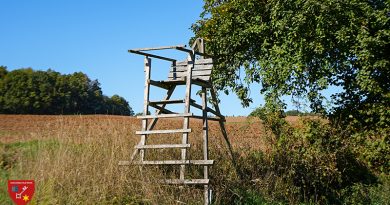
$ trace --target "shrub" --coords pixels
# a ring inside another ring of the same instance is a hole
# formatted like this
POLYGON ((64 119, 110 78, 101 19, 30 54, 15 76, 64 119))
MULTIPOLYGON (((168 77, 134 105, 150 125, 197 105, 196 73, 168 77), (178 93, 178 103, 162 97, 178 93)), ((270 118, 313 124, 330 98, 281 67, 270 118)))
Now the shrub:
POLYGON ((272 135, 276 138, 272 152, 266 154, 252 153, 248 158, 240 160, 248 162, 242 165, 244 170, 241 172, 246 173, 246 180, 255 180, 258 191, 267 197, 270 201, 283 201, 287 203, 297 203, 301 202, 321 204, 341 204, 347 201, 356 200, 362 196, 358 193, 363 189, 358 190, 353 188, 357 184, 362 184, 365 186, 370 186, 376 183, 377 179, 367 165, 361 160, 353 147, 353 138, 350 137, 348 132, 344 132, 334 127, 326 121, 319 119, 314 119, 302 118, 298 128, 291 127, 279 112, 273 112, 266 108, 262 108, 259 116, 272 135), (257 173, 250 172, 256 171, 257 173))

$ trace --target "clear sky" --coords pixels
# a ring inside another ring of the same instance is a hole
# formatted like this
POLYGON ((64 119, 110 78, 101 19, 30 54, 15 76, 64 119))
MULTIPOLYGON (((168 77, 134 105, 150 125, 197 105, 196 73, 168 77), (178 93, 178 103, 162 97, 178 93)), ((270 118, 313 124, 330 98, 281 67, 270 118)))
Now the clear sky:
MULTIPOLYGON (((131 48, 147 47, 182 44, 187 44, 189 38, 193 35, 190 29, 191 24, 198 20, 203 4, 203 0, 160 0, 142 1, 118 0, 114 1, 92 0, 77 1, 73 0, 60 1, 46 0, 0 0, 0 65, 7 66, 9 70, 25 67, 31 67, 37 70, 46 70, 50 68, 56 71, 66 74, 81 71, 85 73, 92 79, 99 79, 104 94, 109 96, 117 94, 125 98, 136 113, 142 111, 144 78, 143 69, 143 57, 128 53, 127 50, 131 48)), ((246 115, 263 102, 258 86, 253 86, 251 92, 254 102, 249 108, 243 108, 235 95, 226 96, 221 93, 221 110, 224 115, 246 115)), ((167 77, 168 65, 158 61, 153 61, 153 77, 162 78, 167 77)), ((154 99, 158 100, 162 94, 157 88, 152 95, 154 99)), ((176 52, 172 57, 186 56, 176 52)))

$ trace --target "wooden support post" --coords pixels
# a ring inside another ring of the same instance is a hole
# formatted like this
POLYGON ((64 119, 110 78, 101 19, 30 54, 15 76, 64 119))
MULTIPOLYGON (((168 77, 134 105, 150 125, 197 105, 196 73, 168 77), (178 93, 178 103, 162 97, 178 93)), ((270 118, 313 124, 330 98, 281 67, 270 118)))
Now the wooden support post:
MULTIPOLYGON (((201 53, 205 53, 204 40, 200 38, 197 40, 199 40, 199 44, 198 51, 201 53)), ((204 56, 202 55, 201 54, 200 59, 204 59, 204 56)))
MULTIPOLYGON (((184 113, 190 113, 190 104, 191 96, 192 76, 192 71, 194 67, 195 60, 193 52, 192 54, 191 52, 188 56, 187 74, 186 77, 186 85, 185 102, 185 106, 184 113)), ((181 165, 180 170, 180 180, 184 180, 185 169, 185 165, 181 165)), ((184 117, 183 128, 184 129, 189 129, 189 117, 184 117)), ((182 140, 182 144, 188 144, 188 133, 183 133, 182 140)), ((181 159, 186 161, 187 149, 181 149, 181 159)))
MULTIPOLYGON (((192 50, 194 51, 198 51, 196 52, 195 53, 199 52, 197 53, 201 53, 204 54, 205 50, 204 44, 204 40, 201 38, 197 38, 194 42, 192 46, 192 50)), ((200 59, 204 59, 204 55, 200 55, 200 59)))
MULTIPOLYGON (((148 115, 149 107, 149 98, 150 86, 151 70, 151 58, 147 57, 145 57, 144 64, 145 62, 144 68, 145 76, 144 95, 144 104, 143 113, 144 115, 148 115)), ((141 137, 140 144, 141 146, 146 144, 147 136, 146 134, 142 134, 141 137)), ((143 119, 142 122, 142 131, 146 131, 147 129, 148 119, 143 119)), ((140 150, 140 155, 141 161, 144 161, 145 155, 145 150, 140 150)))
MULTIPOLYGON (((208 154, 209 156, 208 147, 208 125, 207 106, 207 89, 204 87, 202 87, 202 113, 203 118, 202 122, 203 126, 203 156, 204 160, 208 160, 208 154)), ((210 204, 209 193, 209 185, 204 185, 204 204, 206 205, 210 204)), ((204 179, 208 179, 208 166, 204 166, 204 179)))
POLYGON ((173 61, 172 64, 172 70, 173 76, 173 80, 176 80, 177 79, 176 68, 176 61, 173 61))
MULTIPOLYGON (((239 178, 241 178, 241 174, 239 171, 233 151, 233 149, 229 140, 227 134, 224 122, 223 121, 219 121, 220 127, 222 133, 228 148, 231 159, 234 167, 239 178)), ((219 106, 217 100, 216 93, 212 86, 210 90, 211 92, 212 102, 214 106, 216 112, 221 116, 223 115, 220 112, 219 106)))

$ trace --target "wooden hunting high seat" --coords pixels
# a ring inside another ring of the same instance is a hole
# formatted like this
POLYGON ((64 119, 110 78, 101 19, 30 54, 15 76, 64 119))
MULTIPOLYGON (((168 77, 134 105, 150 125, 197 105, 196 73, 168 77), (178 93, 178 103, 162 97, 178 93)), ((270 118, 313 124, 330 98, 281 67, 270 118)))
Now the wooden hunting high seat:
POLYGON ((132 164, 145 165, 176 165, 180 166, 180 174, 179 179, 167 179, 163 181, 168 184, 191 185, 204 185, 204 198, 205 204, 210 204, 208 167, 215 162, 208 159, 208 120, 218 121, 223 135, 231 152, 231 148, 224 125, 225 119, 220 112, 215 93, 212 84, 211 75, 213 66, 213 62, 212 58, 204 53, 204 45, 202 39, 197 39, 191 49, 189 49, 182 45, 152 48, 135 49, 129 50, 129 52, 145 56, 144 67, 145 76, 144 97, 144 104, 143 115, 136 117, 142 119, 142 130, 136 132, 141 138, 139 144, 134 147, 134 152, 129 161, 120 161, 118 165, 128 165, 132 164), (203 159, 199 160, 188 159, 187 153, 191 146, 188 139, 189 133, 192 131, 189 126, 190 118, 202 119, 203 127, 202 131, 203 147, 203 159), (145 156, 145 152, 151 149, 181 149, 181 159, 173 160, 146 160, 145 156), (171 66, 169 70, 167 79, 156 81, 151 79, 151 66, 152 58, 154 58, 171 62, 171 66), (147 144, 147 139, 155 134, 171 134, 173 133, 182 133, 182 137, 181 144, 147 144), (183 118, 183 127, 180 129, 162 130, 153 130, 159 118, 183 118), (166 49, 173 49, 185 52, 189 55, 186 60, 182 61, 144 52, 155 50, 163 50, 166 49), (185 167, 189 165, 203 166, 203 170, 204 174, 202 179, 189 179, 185 177, 185 167), (166 97, 158 101, 150 101, 150 85, 167 90, 166 97), (201 87, 201 96, 202 104, 197 104, 195 100, 191 98, 191 89, 193 84, 201 87), (170 99, 176 87, 181 85, 185 85, 185 95, 184 99, 170 99), (180 104, 184 104, 184 113, 173 112, 165 106, 169 104, 180 104), (207 106, 207 92, 210 92, 214 109, 207 106), (198 116, 191 113, 191 106, 202 111, 202 115, 198 116), (150 116, 149 112, 149 106, 155 108, 156 112, 150 116), (139 161, 134 160, 139 153, 139 161))

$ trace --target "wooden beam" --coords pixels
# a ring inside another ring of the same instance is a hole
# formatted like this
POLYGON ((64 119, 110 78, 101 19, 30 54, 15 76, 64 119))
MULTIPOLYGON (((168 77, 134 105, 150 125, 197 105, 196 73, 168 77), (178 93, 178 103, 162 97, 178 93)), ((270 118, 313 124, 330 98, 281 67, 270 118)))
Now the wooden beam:
POLYGON ((164 83, 158 82, 160 81, 149 80, 150 84, 154 86, 162 88, 168 90, 172 87, 172 85, 168 85, 164 83))
MULTIPOLYGON (((138 135, 142 135, 157 134, 162 134, 179 133, 187 133, 187 135, 190 131, 191 133, 191 129, 178 129, 174 130, 156 130, 140 131, 136 131, 137 136, 138 135)), ((186 142, 185 144, 187 144, 186 142)))
POLYGON ((169 58, 156 55, 143 52, 134 50, 128 50, 128 52, 141 55, 148 57, 156 58, 159 59, 174 62, 172 61, 176 61, 176 59, 169 58))
POLYGON ((169 118, 186 117, 192 117, 193 115, 193 113, 182 113, 178 114, 167 114, 153 115, 137 116, 138 119, 146 119, 163 118, 169 118))
POLYGON ((165 160, 159 161, 155 160, 157 161, 133 161, 135 162, 129 161, 119 161, 118 165, 123 166, 135 164, 142 165, 212 165, 214 164, 214 160, 165 160))
POLYGON ((184 100, 182 99, 170 99, 168 100, 152 101, 149 102, 150 106, 152 104, 173 104, 184 103, 184 100))
POLYGON ((175 148, 189 148, 190 146, 190 144, 155 144, 153 145, 137 145, 133 148, 138 149, 158 149, 175 148))
POLYGON ((206 81, 199 79, 193 79, 193 84, 203 87, 210 88, 212 87, 210 81, 206 81))
POLYGON ((179 47, 181 47, 185 48, 187 46, 185 45, 176 45, 174 46, 168 46, 154 47, 144 48, 130 49, 133 51, 144 51, 159 50, 171 49, 175 49, 179 47))
POLYGON ((155 160, 151 161, 135 162, 134 163, 134 164, 151 165, 213 165, 214 161, 215 160, 160 160, 155 160))
POLYGON ((168 179, 160 181, 165 184, 183 185, 204 185, 209 184, 209 179, 187 179, 183 180, 177 179, 168 179))

